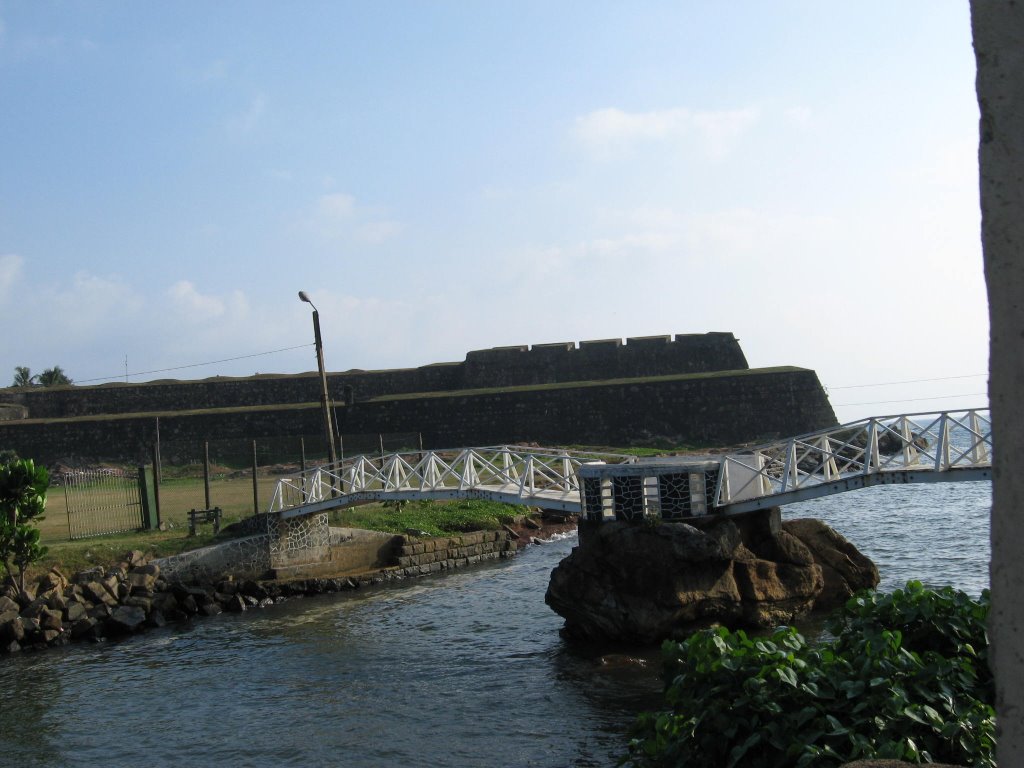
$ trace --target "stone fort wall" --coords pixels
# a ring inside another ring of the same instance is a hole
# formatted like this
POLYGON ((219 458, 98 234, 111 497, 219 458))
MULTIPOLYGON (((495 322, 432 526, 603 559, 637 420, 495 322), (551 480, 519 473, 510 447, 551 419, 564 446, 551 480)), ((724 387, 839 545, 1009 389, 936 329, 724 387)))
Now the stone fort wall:
MULTIPOLYGON (((736 338, 729 332, 667 336, 589 341, 497 348, 469 352, 463 362, 433 364, 417 368, 376 371, 355 370, 328 374, 330 395, 337 402, 358 402, 391 395, 510 387, 747 369, 747 362, 736 338)), ((0 407, 8 420, 69 418, 104 414, 151 413, 320 402, 319 378, 316 373, 293 375, 268 375, 240 378, 219 377, 200 381, 160 381, 136 384, 119 383, 61 388, 0 389, 0 407)))
MULTIPOLYGON (((524 386, 497 390, 441 392, 415 396, 392 396, 340 406, 335 410, 342 434, 420 432, 426 449, 510 443, 567 444, 614 446, 649 444, 708 446, 751 442, 804 433, 836 423, 836 418, 814 371, 799 368, 780 368, 628 379, 615 381, 524 386)), ((49 464, 68 458, 148 462, 157 431, 154 415, 127 415, 114 417, 0 422, 0 448, 13 448, 21 455, 49 464)), ((322 428, 320 408, 313 403, 300 407, 160 414, 159 427, 161 442, 194 443, 200 456, 202 440, 316 435, 322 428)))

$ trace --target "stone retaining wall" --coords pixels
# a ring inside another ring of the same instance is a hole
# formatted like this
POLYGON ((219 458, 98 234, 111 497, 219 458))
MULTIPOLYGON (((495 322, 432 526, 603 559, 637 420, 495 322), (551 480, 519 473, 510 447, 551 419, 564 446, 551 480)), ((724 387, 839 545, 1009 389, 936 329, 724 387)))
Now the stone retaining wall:
POLYGON ((483 531, 448 537, 442 537, 419 540, 406 537, 406 541, 397 549, 397 563, 403 575, 411 577, 464 567, 490 560, 514 556, 518 547, 508 531, 497 531, 483 531))

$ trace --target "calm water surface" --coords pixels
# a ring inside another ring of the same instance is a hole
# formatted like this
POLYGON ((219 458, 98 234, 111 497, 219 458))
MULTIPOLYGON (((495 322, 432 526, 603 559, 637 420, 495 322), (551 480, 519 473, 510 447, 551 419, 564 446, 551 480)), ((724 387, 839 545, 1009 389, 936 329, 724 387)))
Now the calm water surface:
MULTIPOLYGON (((627 661, 610 665, 567 646, 557 634, 562 621, 542 602, 548 574, 576 543, 572 539, 530 548, 512 561, 387 588, 287 602, 267 609, 197 622, 193 627, 157 631, 116 644, 83 646, 0 659, 0 764, 16 766, 162 765, 287 766, 611 766, 622 753, 626 731, 636 711, 658 705, 657 653, 649 651, 632 654, 650 660, 646 668, 627 661)), ((817 516, 829 522, 879 564, 886 590, 915 577, 936 585, 949 583, 976 594, 987 585, 989 483, 875 488, 790 507, 786 517, 817 516)))

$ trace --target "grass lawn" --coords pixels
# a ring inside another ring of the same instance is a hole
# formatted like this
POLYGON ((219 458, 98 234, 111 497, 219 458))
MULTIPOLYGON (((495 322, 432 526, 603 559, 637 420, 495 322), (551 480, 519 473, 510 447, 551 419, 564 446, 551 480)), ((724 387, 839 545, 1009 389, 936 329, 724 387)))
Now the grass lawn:
MULTIPOLYGON (((163 557, 216 542, 211 525, 202 525, 197 536, 188 535, 188 510, 206 508, 204 485, 196 466, 179 471, 169 469, 160 487, 160 517, 166 531, 129 531, 74 540, 69 539, 68 501, 64 487, 52 487, 48 493, 46 518, 39 523, 42 543, 49 548, 47 555, 31 572, 36 575, 56 566, 67 575, 95 565, 107 565, 119 561, 126 552, 136 549, 163 557)), ((331 512, 331 525, 401 533, 411 528, 433 535, 497 528, 524 514, 526 508, 489 501, 474 500, 443 502, 419 501, 400 504, 371 504, 331 512)), ((272 474, 258 475, 256 506, 254 505, 252 478, 223 472, 211 478, 211 506, 219 506, 223 512, 222 527, 269 509, 278 477, 272 474)), ((649 448, 582 448, 577 446, 569 449, 646 456, 693 449, 684 445, 673 450, 649 448)), ((222 533, 220 539, 231 535, 222 533)))
MULTIPOLYGON (((162 531, 133 531, 69 540, 67 501, 63 487, 52 487, 48 493, 46 516, 39 524, 42 542, 48 547, 47 556, 29 572, 34 577, 56 566, 66 575, 98 565, 106 566, 121 560, 126 552, 137 549, 159 557, 168 556, 223 540, 231 535, 223 532, 215 537, 211 525, 201 525, 196 536, 188 536, 188 510, 205 508, 203 479, 176 478, 164 482, 160 487, 161 519, 169 527, 162 531)), ((419 501, 397 505, 370 504, 331 512, 330 525, 402 533, 409 529, 421 530, 431 535, 497 528, 526 513, 525 507, 475 500, 444 502, 419 501)), ((211 504, 223 510, 223 527, 253 515, 253 490, 251 478, 220 478, 211 481, 211 504)), ((277 478, 270 475, 258 478, 259 509, 264 512, 269 508, 277 478)))

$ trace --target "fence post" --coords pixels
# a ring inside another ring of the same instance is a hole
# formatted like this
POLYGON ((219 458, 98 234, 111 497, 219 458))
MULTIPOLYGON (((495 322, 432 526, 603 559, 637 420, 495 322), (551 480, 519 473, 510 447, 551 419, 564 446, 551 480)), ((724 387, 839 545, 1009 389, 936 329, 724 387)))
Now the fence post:
POLYGON ((152 471, 143 466, 138 466, 139 495, 142 513, 142 527, 147 530, 155 530, 159 528, 159 517, 155 497, 155 485, 152 471))
POLYGON ((204 480, 205 502, 205 509, 211 509, 210 469, 209 446, 209 441, 204 441, 204 480))
POLYGON ((156 526, 159 527, 161 520, 160 493, 159 491, 160 481, 159 463, 160 459, 159 445, 158 443, 153 446, 153 474, 152 478, 153 484, 153 509, 155 513, 156 526))
POLYGON ((304 504, 308 499, 308 493, 307 489, 308 479, 306 475, 307 464, 304 437, 300 437, 300 462, 302 490, 302 498, 304 504))
POLYGON ((252 473, 253 495, 253 505, 254 515, 258 515, 259 513, 258 488, 257 477, 258 466, 257 461, 257 445, 256 440, 252 440, 252 473))
POLYGON ((154 452, 155 457, 154 467, 155 479, 157 483, 162 479, 161 474, 160 460, 161 456, 160 446, 161 442, 160 437, 160 430, 159 417, 155 417, 155 443, 154 452))

